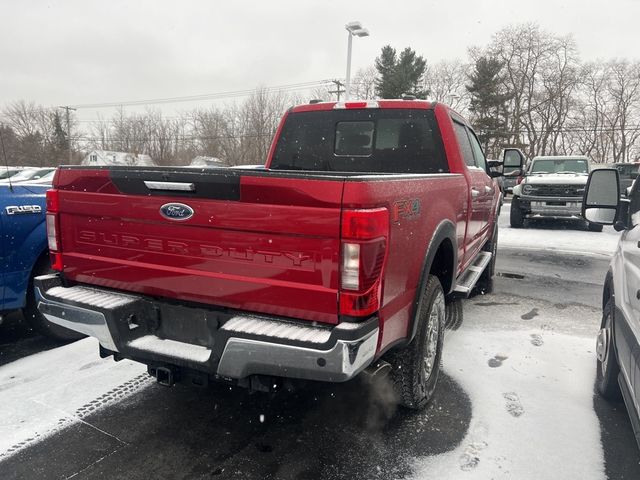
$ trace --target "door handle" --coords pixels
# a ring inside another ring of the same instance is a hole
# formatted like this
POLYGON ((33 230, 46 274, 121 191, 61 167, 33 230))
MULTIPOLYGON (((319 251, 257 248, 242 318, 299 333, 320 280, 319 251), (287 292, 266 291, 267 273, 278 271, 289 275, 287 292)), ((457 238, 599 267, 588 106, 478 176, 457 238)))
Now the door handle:
POLYGON ((490 193, 493 192, 493 188, 489 186, 484 185, 486 186, 484 188, 486 193, 490 193))
POLYGON ((480 192, 477 189, 473 188, 471 190, 471 194, 473 198, 478 197, 480 192))

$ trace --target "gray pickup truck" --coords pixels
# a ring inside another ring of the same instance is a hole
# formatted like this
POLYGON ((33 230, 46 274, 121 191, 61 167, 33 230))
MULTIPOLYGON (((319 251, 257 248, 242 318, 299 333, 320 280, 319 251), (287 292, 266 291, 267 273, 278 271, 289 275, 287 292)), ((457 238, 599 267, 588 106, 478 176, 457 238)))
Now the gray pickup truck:
MULTIPOLYGON (((536 217, 555 219, 582 219, 581 212, 583 198, 588 177, 591 167, 589 158, 585 156, 538 156, 533 159, 526 170, 523 181, 513 188, 513 196, 510 212, 510 223, 512 228, 522 228, 526 219, 536 217)), ((602 231, 602 225, 586 222, 590 231, 602 231)))

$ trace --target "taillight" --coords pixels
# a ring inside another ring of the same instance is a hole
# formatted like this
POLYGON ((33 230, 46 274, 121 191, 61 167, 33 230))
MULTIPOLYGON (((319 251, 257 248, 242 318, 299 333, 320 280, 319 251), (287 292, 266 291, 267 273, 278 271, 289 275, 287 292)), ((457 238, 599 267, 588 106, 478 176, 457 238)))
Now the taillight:
POLYGON ((339 301, 340 309, 340 314, 350 316, 364 316, 372 314, 380 308, 382 298, 382 276, 389 234, 389 214, 387 208, 375 208, 377 209, 344 210, 342 215, 340 297, 339 301))
POLYGON ((62 271, 63 267, 61 251, 62 249, 60 238, 59 223, 59 199, 58 190, 54 189, 46 191, 46 203, 47 207, 46 220, 46 225, 48 245, 50 253, 52 269, 62 271))
POLYGON ((46 214, 46 224, 48 244, 50 251, 58 251, 59 249, 58 235, 57 222, 57 214, 46 214))

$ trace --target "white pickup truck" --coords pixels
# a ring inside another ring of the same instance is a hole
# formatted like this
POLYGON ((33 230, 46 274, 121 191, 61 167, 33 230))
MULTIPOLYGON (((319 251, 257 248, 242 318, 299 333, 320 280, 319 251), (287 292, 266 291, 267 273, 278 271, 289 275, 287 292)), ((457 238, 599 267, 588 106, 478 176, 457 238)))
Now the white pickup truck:
MULTIPOLYGON (((581 218, 582 203, 586 185, 591 166, 589 158, 585 156, 538 156, 531 161, 521 182, 513 188, 513 196, 510 212, 510 223, 512 228, 519 228, 523 227, 525 220, 534 217, 541 217, 554 219, 581 218)), ((590 231, 602 231, 602 225, 586 222, 590 231)))

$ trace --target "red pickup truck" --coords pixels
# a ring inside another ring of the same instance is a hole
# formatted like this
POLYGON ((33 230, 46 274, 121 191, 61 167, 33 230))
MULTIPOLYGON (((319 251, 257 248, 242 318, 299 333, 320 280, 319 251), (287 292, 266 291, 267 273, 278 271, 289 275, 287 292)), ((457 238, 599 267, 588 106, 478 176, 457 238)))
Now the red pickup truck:
POLYGON ((415 100, 384 100, 340 103, 316 103, 290 108, 279 125, 264 169, 201 169, 170 167, 60 167, 47 197, 47 226, 52 265, 59 273, 40 277, 34 282, 40 310, 50 322, 98 338, 101 355, 132 359, 148 365, 149 372, 165 385, 180 381, 202 385, 216 379, 259 389, 285 378, 341 382, 352 378, 365 369, 390 372, 402 405, 421 409, 433 395, 440 367, 446 302, 458 295, 467 296, 478 280, 491 281, 497 244, 497 215, 502 198, 494 178, 501 162, 488 165, 477 138, 464 119, 444 105, 415 100))

